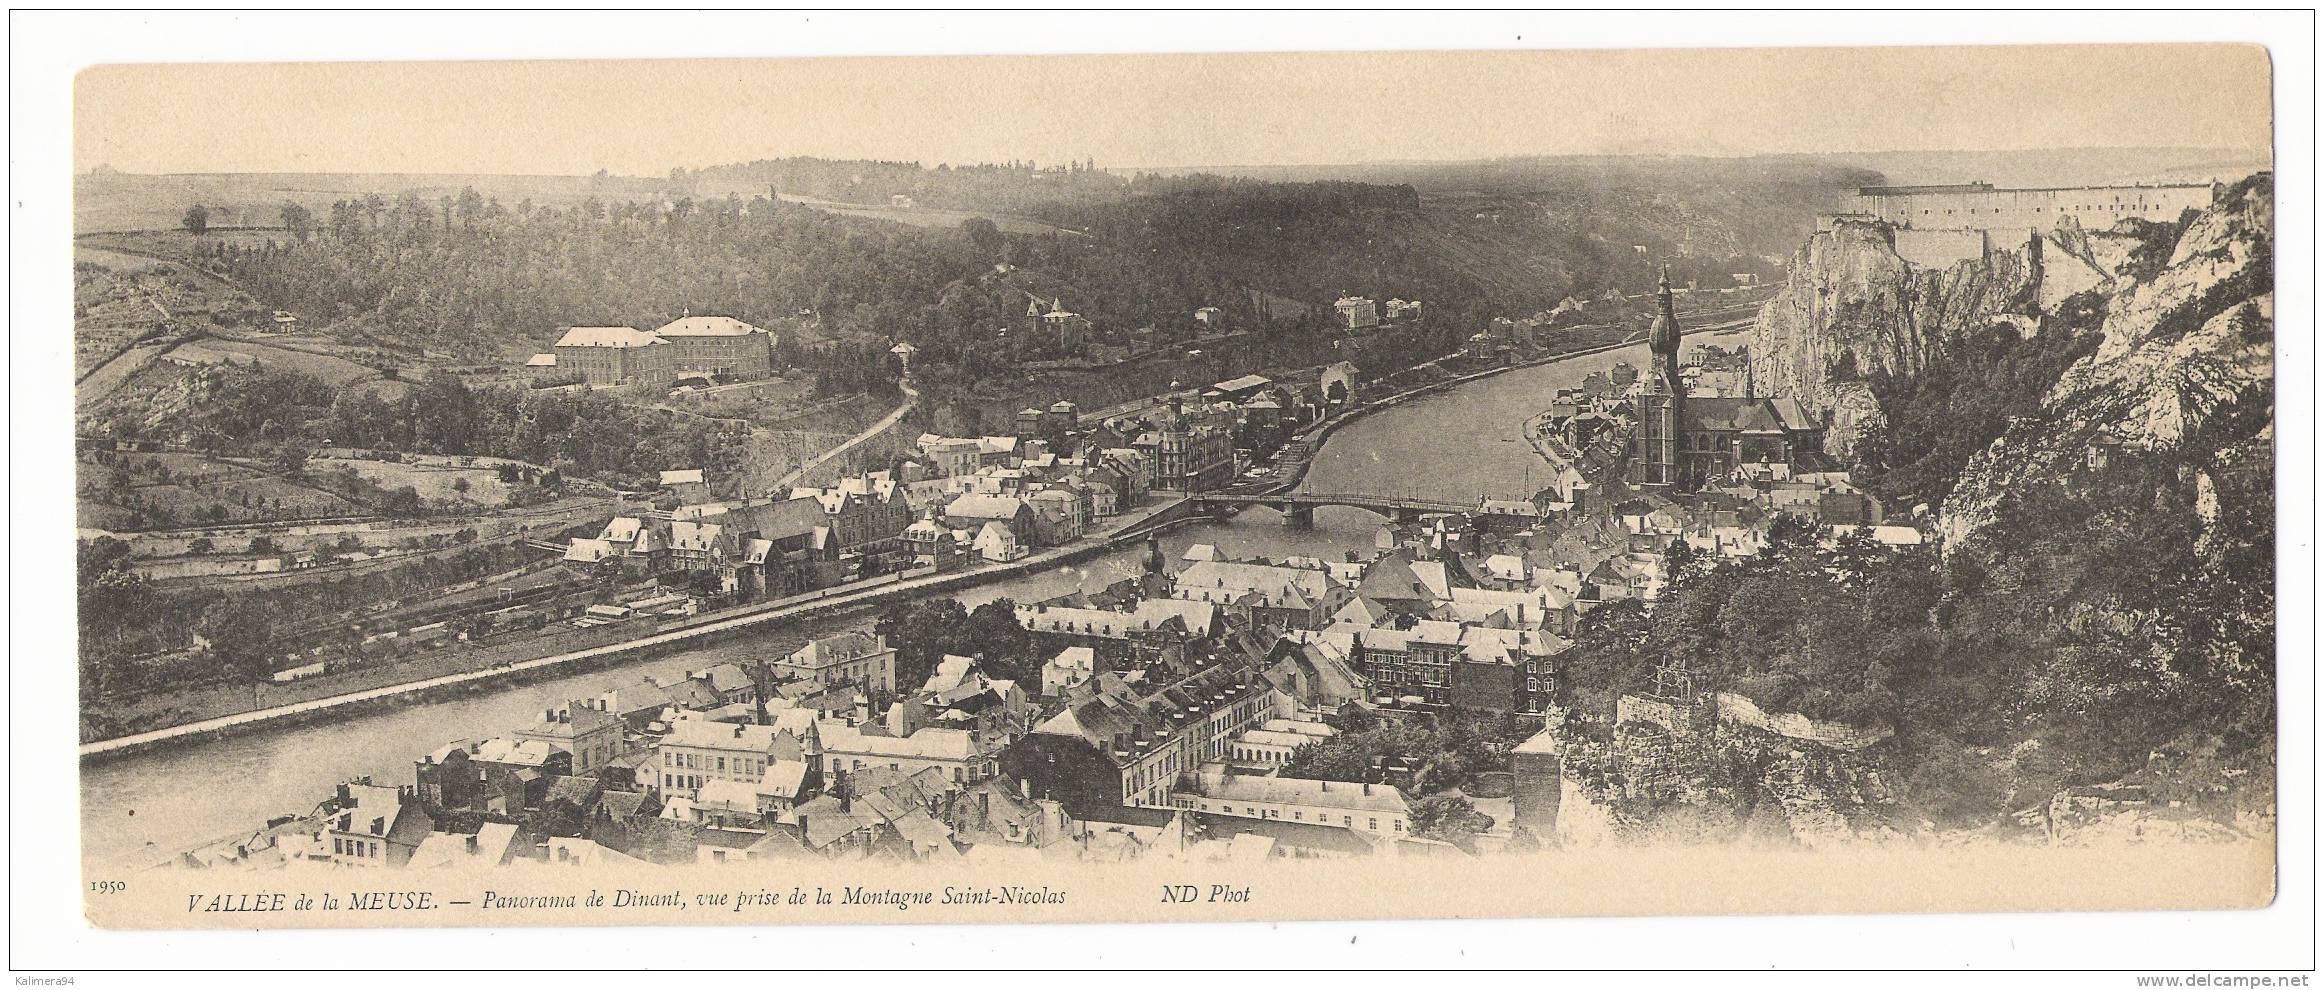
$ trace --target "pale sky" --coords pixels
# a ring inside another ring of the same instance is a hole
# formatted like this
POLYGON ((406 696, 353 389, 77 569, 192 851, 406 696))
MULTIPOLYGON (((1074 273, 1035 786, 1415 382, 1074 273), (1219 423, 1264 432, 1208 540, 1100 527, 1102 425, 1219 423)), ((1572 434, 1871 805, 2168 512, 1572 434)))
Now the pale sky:
POLYGON ((953 162, 1096 159, 1101 167, 1346 163, 1402 159, 1452 160, 1535 154, 1845 152, 2155 146, 2219 148, 2265 155, 2269 144, 2269 59, 2256 45, 1295 54, 96 66, 75 84, 76 165, 139 172, 233 171, 636 174, 792 155, 953 162))

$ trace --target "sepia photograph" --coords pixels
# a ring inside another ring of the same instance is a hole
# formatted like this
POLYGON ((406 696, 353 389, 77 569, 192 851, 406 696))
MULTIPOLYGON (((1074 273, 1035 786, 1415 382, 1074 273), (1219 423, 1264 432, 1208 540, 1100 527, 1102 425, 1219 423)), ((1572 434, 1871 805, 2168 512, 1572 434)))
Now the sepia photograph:
POLYGON ((49 793, 81 884, 70 912, 98 929, 952 924, 2266 908, 2279 894, 2280 663, 2277 566, 2278 499, 2276 77, 2269 48, 2249 43, 1558 48, 1395 50, 1374 50, 463 61, 115 60, 70 79, 69 245, 70 337, 53 413, 15 429, 70 437, 69 470, 15 483, 52 529, 70 483, 74 589, 43 703, 77 722, 77 793, 49 793))

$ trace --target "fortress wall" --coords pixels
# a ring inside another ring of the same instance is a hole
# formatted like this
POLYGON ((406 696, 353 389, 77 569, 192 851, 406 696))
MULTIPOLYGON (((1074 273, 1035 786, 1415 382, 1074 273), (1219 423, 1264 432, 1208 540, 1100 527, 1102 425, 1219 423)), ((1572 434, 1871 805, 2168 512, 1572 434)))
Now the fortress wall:
POLYGON ((1869 728, 1858 728, 1839 723, 1814 720, 1797 713, 1772 714, 1764 711, 1747 697, 1730 692, 1717 692, 1715 697, 1720 720, 1749 727, 1789 738, 1816 743, 1840 750, 1858 750, 1894 736, 1894 729, 1885 725, 1869 728))
POLYGON ((1984 230, 1936 230, 1900 228, 1893 231, 1894 249, 1898 255, 1911 264, 1927 268, 1947 268, 1959 261, 1983 259, 1989 244, 1984 230))
POLYGON ((1664 701, 1626 693, 1617 699, 1617 726, 1637 721, 1642 721, 1658 725, 1674 736, 1691 735, 1695 729, 1693 716, 1686 708, 1664 701))
POLYGON ((2050 229, 2064 216, 2073 216, 2082 227, 2105 230, 2127 216, 2156 221, 2176 220, 2184 209, 2209 207, 2212 197, 2211 185, 2103 186, 2057 189, 2011 189, 1983 188, 1941 191, 1884 193, 1875 189, 1857 196, 1855 209, 1895 224, 1921 228, 1988 229, 2003 228, 2050 229))

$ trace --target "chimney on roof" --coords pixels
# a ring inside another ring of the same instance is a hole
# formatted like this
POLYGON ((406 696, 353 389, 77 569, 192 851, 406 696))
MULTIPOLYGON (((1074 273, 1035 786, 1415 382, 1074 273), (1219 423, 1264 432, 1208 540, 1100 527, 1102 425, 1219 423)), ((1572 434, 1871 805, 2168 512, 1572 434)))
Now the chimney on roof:
POLYGON ((1365 796, 1369 796, 1371 793, 1371 785, 1368 781, 1362 784, 1362 792, 1365 796))

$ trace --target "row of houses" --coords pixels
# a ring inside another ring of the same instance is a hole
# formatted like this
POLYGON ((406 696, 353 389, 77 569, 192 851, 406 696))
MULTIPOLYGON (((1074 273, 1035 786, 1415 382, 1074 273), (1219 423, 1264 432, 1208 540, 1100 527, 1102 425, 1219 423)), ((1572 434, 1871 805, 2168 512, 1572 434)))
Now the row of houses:
MULTIPOLYGON (((596 536, 570 539, 562 559, 566 564, 592 571, 615 571, 634 576, 686 576, 705 591, 745 600, 786 596, 893 569, 913 513, 908 492, 887 471, 839 479, 828 488, 795 488, 780 496, 682 503, 672 508, 613 517, 596 536)), ((679 486, 698 482, 681 471, 679 486)))

